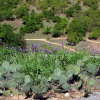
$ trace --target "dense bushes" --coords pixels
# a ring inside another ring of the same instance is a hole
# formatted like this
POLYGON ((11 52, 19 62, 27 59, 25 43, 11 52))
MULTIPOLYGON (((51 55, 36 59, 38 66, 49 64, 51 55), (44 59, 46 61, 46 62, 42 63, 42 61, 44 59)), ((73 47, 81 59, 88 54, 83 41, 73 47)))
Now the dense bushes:
POLYGON ((81 6, 78 4, 76 4, 74 5, 67 10, 64 11, 64 13, 65 13, 67 17, 73 17, 74 12, 76 12, 80 10, 81 10, 81 6))
POLYGON ((13 9, 17 6, 20 1, 21 0, 0 0, 0 21, 2 21, 6 19, 7 20, 13 20, 14 19, 13 14, 14 16, 13 12, 13 9))
POLYGON ((66 29, 66 32, 68 36, 68 42, 70 42, 75 45, 75 44, 79 43, 79 40, 80 42, 85 35, 86 35, 86 31, 87 25, 84 21, 85 20, 81 20, 76 19, 72 20, 72 22, 70 24, 68 29, 66 29))
POLYGON ((83 0, 84 5, 87 6, 91 7, 93 9, 97 9, 99 7, 99 3, 98 5, 99 0, 83 0))
POLYGON ((58 16, 53 16, 52 19, 53 22, 55 23, 55 22, 59 23, 61 20, 62 19, 58 16))
POLYGON ((64 33, 64 29, 67 27, 68 23, 68 19, 67 18, 63 18, 60 20, 61 21, 56 24, 55 25, 52 32, 52 36, 54 37, 58 37, 66 33, 64 33))
POLYGON ((89 39, 98 39, 99 36, 100 38, 100 29, 98 28, 96 28, 96 30, 95 28, 91 34, 89 34, 89 39))
POLYGON ((52 19, 52 18, 55 14, 56 13, 52 10, 43 10, 43 12, 42 12, 44 16, 47 20, 48 21, 52 19))
POLYGON ((100 11, 98 10, 89 9, 87 10, 81 15, 79 16, 82 18, 79 19, 76 14, 75 17, 69 25, 69 27, 70 28, 66 29, 66 33, 68 34, 68 40, 69 42, 73 42, 73 44, 77 44, 78 42, 82 40, 82 39, 86 34, 88 32, 92 32, 93 30, 93 33, 89 35, 89 39, 97 39, 99 36, 99 32, 97 31, 98 29, 94 31, 94 27, 100 27, 100 16, 99 18, 100 14, 100 11), (71 35, 72 34, 74 35, 71 35))
POLYGON ((25 16, 21 19, 23 20, 23 24, 25 24, 25 26, 20 28, 20 32, 23 33, 31 33, 35 31, 41 29, 39 28, 43 27, 42 16, 43 18, 42 14, 37 14, 33 11, 30 15, 26 16, 25 16))
POLYGON ((28 7, 24 5, 25 6, 21 6, 14 11, 14 12, 16 16, 16 18, 22 18, 23 16, 27 16, 28 14, 28 7))
POLYGON ((48 9, 46 8, 50 7, 56 11, 59 10, 61 10, 68 5, 68 1, 64 0, 58 0, 60 1, 56 0, 40 0, 38 3, 37 8, 42 9, 48 9))
POLYGON ((43 28, 43 32, 41 33, 46 34, 52 33, 51 32, 51 27, 46 26, 48 27, 43 28))
POLYGON ((4 25, 0 24, 0 38, 2 41, 2 45, 16 46, 21 45, 20 41, 22 38, 22 34, 16 33, 15 35, 14 30, 14 29, 11 25, 3 24, 4 25))

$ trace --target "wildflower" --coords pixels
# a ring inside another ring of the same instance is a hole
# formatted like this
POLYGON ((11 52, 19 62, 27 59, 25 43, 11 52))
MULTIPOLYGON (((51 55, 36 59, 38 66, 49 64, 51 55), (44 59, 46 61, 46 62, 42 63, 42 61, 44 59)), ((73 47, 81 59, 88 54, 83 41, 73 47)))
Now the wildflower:
POLYGON ((62 45, 61 43, 62 47, 64 46, 63 42, 62 45))
POLYGON ((94 55, 98 54, 98 51, 94 51, 93 53, 94 55))
POLYGON ((49 53, 51 52, 47 49, 46 48, 45 52, 49 53))
POLYGON ((6 46, 6 50, 8 47, 9 46, 6 46))
POLYGON ((56 51, 56 48, 54 48, 54 51, 56 51))
POLYGON ((76 51, 77 49, 78 48, 73 49, 76 51))
POLYGON ((30 44, 30 42, 27 43, 30 44))
POLYGON ((60 48, 58 48, 58 51, 60 51, 60 48))
POLYGON ((19 50, 21 53, 23 51, 21 47, 20 46, 19 50))
POLYGON ((48 48, 47 50, 46 48, 45 52, 49 52, 48 48))
POLYGON ((86 49, 87 48, 83 48, 84 52, 86 49))
POLYGON ((68 45, 70 45, 71 44, 68 40, 68 45))
POLYGON ((37 48, 37 44, 33 44, 33 48, 36 49, 37 48))
POLYGON ((14 46, 12 46, 12 49, 14 49, 14 46))

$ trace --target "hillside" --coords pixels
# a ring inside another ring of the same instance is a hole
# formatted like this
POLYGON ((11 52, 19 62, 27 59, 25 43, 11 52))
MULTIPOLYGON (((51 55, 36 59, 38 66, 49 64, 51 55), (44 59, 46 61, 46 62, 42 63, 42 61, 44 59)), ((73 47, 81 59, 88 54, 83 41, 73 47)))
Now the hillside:
MULTIPOLYGON (((83 1, 77 0, 59 0, 59 2, 55 0, 56 1, 51 0, 49 1, 44 0, 40 1, 36 0, 27 0, 29 1, 14 0, 14 2, 10 1, 12 0, 7 1, 6 0, 2 1, 0 9, 1 9, 0 13, 1 19, 1 24, 6 23, 11 25, 15 28, 16 28, 15 32, 25 35, 25 38, 29 38, 31 37, 32 39, 37 38, 37 39, 45 37, 46 38, 56 37, 60 37, 61 36, 66 37, 67 41, 64 42, 65 46, 66 44, 71 45, 76 45, 81 41, 88 39, 94 40, 96 41, 100 41, 99 39, 100 35, 100 28, 99 30, 100 24, 100 17, 99 19, 100 11, 100 4, 99 0, 94 1, 90 0, 91 1, 81 0, 83 1), (4 2, 4 6, 3 4, 4 2)), ((0 38, 3 38, 1 34, 0 38)))
POLYGON ((84 100, 100 100, 100 0, 0 0, 0 100, 84 100))

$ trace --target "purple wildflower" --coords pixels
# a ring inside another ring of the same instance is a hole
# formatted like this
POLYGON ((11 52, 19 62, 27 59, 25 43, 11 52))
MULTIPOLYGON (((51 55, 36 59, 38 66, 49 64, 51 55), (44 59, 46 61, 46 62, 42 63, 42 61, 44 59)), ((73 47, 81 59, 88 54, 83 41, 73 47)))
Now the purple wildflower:
POLYGON ((62 47, 64 46, 63 42, 62 45, 61 43, 62 47))
POLYGON ((14 46, 12 46, 12 49, 14 49, 14 46))
POLYGON ((47 50, 46 48, 45 52, 49 52, 48 48, 47 50))
POLYGON ((98 51, 94 51, 93 53, 94 55, 98 54, 98 51))
POLYGON ((84 52, 86 49, 87 48, 83 48, 84 52))
POLYGON ((49 53, 51 52, 47 49, 46 48, 45 52, 49 53))
POLYGON ((21 47, 20 46, 19 50, 21 53, 23 51, 21 47))
POLYGON ((37 44, 33 44, 33 48, 36 49, 37 48, 37 44))
POLYGON ((60 51, 60 48, 58 48, 58 51, 60 51))
POLYGON ((71 44, 68 40, 68 45, 70 45, 71 44))
POLYGON ((56 48, 54 48, 54 51, 56 51, 56 48))
POLYGON ((8 46, 6 46, 6 49, 8 49, 8 46))
POLYGON ((73 49, 76 51, 77 49, 78 48, 73 49))

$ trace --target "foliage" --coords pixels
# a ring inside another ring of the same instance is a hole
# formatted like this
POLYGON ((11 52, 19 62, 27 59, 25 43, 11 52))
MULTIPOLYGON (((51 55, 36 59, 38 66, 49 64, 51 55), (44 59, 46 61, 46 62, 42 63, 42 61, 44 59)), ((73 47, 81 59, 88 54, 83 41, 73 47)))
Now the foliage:
POLYGON ((41 33, 46 34, 52 33, 51 32, 51 27, 47 26, 46 28, 43 28, 43 32, 41 33))
POLYGON ((99 0, 90 0, 86 1, 88 0, 83 0, 83 4, 86 6, 88 6, 92 8, 93 9, 97 9, 99 7, 99 3, 98 5, 99 0))
POLYGON ((53 16, 52 21, 55 22, 59 23, 61 20, 62 19, 58 16, 53 16))
POLYGON ((100 29, 94 29, 92 33, 88 35, 90 36, 87 38, 92 39, 98 39, 99 36, 100 38, 100 29))
POLYGON ((23 16, 27 16, 28 14, 28 9, 27 5, 23 5, 25 6, 21 6, 14 11, 14 12, 16 16, 16 18, 22 18, 23 16))
POLYGON ((21 19, 23 20, 23 24, 25 24, 25 26, 20 28, 20 32, 24 34, 27 33, 31 33, 35 31, 41 29, 39 28, 43 27, 42 16, 43 18, 42 14, 36 14, 33 10, 32 13, 30 15, 26 16, 25 16, 21 19))
POLYGON ((55 14, 53 10, 45 10, 45 8, 42 12, 44 16, 47 20, 51 20, 54 15, 55 14))
POLYGON ((12 9, 14 8, 19 4, 20 0, 1 0, 0 3, 0 21, 7 20, 13 20, 14 18, 12 9))
POLYGON ((67 27, 68 23, 68 19, 66 18, 62 18, 60 22, 56 24, 55 25, 52 32, 52 36, 54 37, 58 37, 64 34, 64 29, 67 27))
MULTIPOLYGON (((0 66, 0 85, 1 93, 5 95, 9 95, 5 88, 8 90, 11 89, 13 92, 13 89, 17 88, 18 90, 22 91, 27 95, 28 95, 32 92, 36 93, 37 98, 43 97, 42 96, 42 95, 52 89, 56 92, 63 92, 70 91, 70 88, 84 89, 87 94, 86 88, 87 89, 88 87, 88 90, 91 86, 96 84, 96 82, 94 78, 93 77, 97 76, 97 74, 100 68, 99 66, 100 64, 100 57, 96 58, 94 58, 90 57, 89 53, 82 52, 82 50, 78 54, 77 52, 73 53, 67 51, 66 53, 64 50, 64 49, 60 51, 56 50, 56 51, 52 49, 48 50, 48 51, 44 49, 45 50, 41 52, 35 43, 32 48, 33 48, 34 51, 30 52, 29 50, 27 53, 21 52, 16 51, 16 49, 4 48, 0 48, 0 66), (75 83, 76 82, 79 84, 70 85, 74 83, 75 83), (4 82, 5 84, 1 83, 4 82), (4 61, 3 63, 1 62, 4 61), (22 65, 24 66, 19 66, 22 65), (34 79, 33 81, 31 80, 34 79), (26 62, 27 60, 27 64, 26 62), (88 80, 87 78, 88 76, 88 80), (85 84, 85 88, 84 86, 85 84)), ((14 93, 9 91, 10 95, 14 93)), ((96 55, 92 56, 95 57, 95 56, 96 55)))
POLYGON ((71 7, 67 10, 64 11, 67 17, 73 17, 74 12, 76 12, 80 10, 81 10, 81 6, 77 3, 71 7))
MULTIPOLYGON (((95 27, 99 27, 100 25, 100 16, 99 18, 100 14, 100 10, 96 10, 88 9, 88 10, 84 12, 84 16, 82 17, 87 16, 91 19, 92 29, 95 27)), ((91 31, 92 31, 92 30, 91 29, 91 31)))
POLYGON ((72 20, 72 21, 69 26, 69 29, 67 31, 68 38, 68 42, 72 42, 69 44, 74 44, 75 46, 78 42, 79 43, 80 40, 81 42, 83 38, 86 34, 87 26, 87 22, 86 24, 84 20, 73 19, 75 20, 72 20))
MULTIPOLYGON (((22 88, 26 88, 22 85, 26 84, 25 85, 29 83, 30 82, 32 81, 28 79, 30 78, 29 77, 27 74, 26 77, 24 73, 20 73, 21 69, 22 71, 22 66, 21 65, 17 65, 13 63, 14 64, 10 64, 8 61, 4 61, 0 67, 0 90, 2 90, 2 94, 4 95, 8 95, 8 93, 4 91, 9 90, 13 91, 9 93, 9 96, 14 93, 13 90, 14 89, 18 88, 17 89, 17 90, 22 91, 22 88)), ((27 91, 23 91, 26 93, 30 92, 26 90, 27 91)))
POLYGON ((23 37, 22 34, 20 34, 16 33, 18 34, 14 33, 14 29, 11 25, 3 24, 4 25, 0 24, 0 37, 2 40, 2 44, 6 43, 4 44, 7 45, 12 46, 10 45, 15 46, 21 45, 20 42, 20 41, 22 38, 23 37))
POLYGON ((68 5, 68 1, 62 0, 57 1, 59 0, 40 0, 38 3, 37 8, 42 9, 48 9, 46 8, 50 7, 55 10, 58 11, 56 10, 61 10, 68 5))

